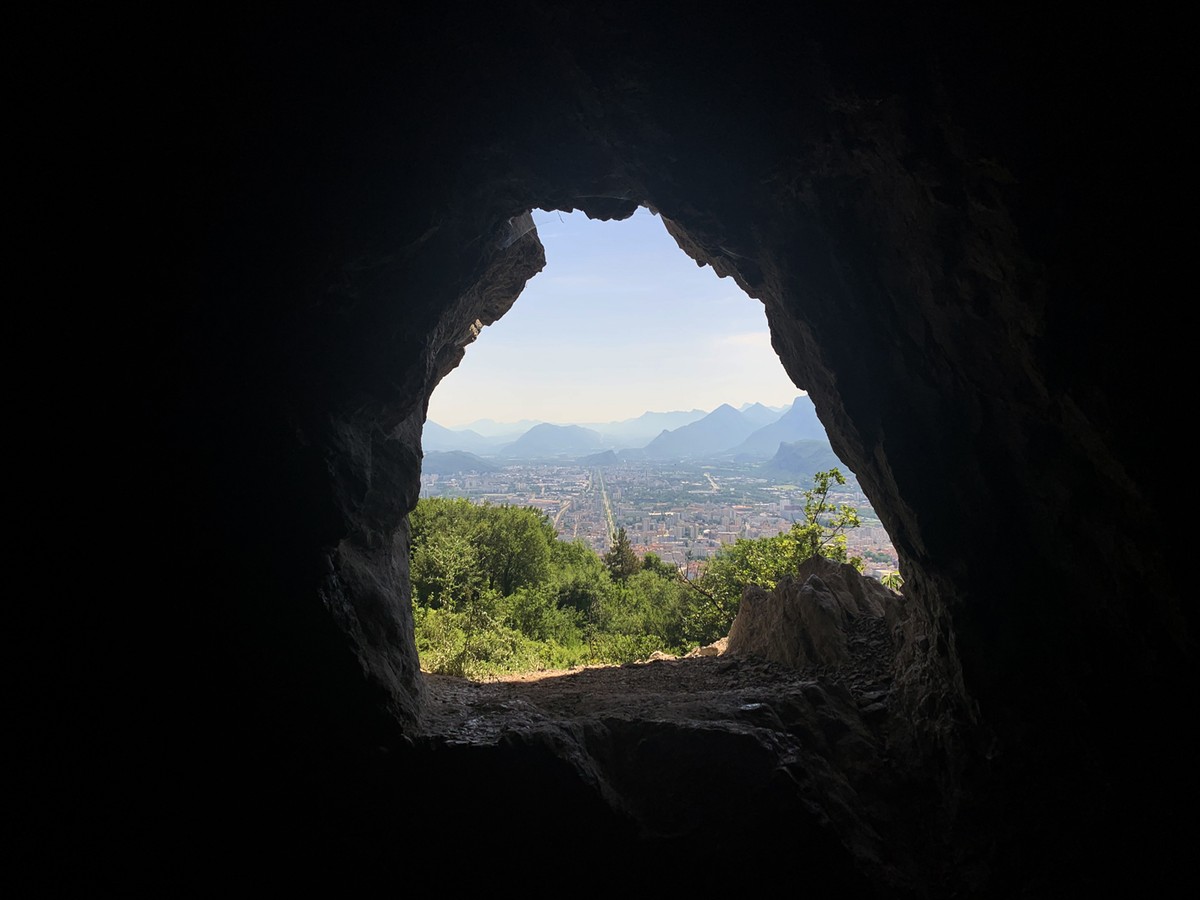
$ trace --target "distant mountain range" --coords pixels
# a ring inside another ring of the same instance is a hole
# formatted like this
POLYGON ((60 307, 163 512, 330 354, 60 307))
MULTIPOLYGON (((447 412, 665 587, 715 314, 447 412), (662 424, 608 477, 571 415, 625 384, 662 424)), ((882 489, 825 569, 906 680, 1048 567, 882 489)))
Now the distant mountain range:
POLYGON ((611 448, 612 444, 597 431, 577 425, 557 425, 542 423, 532 427, 515 441, 500 447, 496 455, 506 458, 531 459, 559 456, 576 457, 611 448))
MULTIPOLYGON (((492 461, 562 459, 589 461, 641 458, 658 460, 714 458, 769 461, 781 451, 781 446, 795 442, 816 442, 828 446, 828 439, 810 398, 801 393, 790 406, 774 409, 755 402, 736 408, 726 403, 708 412, 701 410, 644 413, 638 417, 617 422, 563 425, 540 422, 500 423, 484 419, 462 430, 448 429, 430 420, 425 423, 422 442, 427 461, 435 453, 459 451, 492 461)), ((451 460, 438 460, 438 465, 452 464, 451 460)))
POLYGON ((723 404, 699 420, 671 431, 665 430, 644 447, 646 456, 653 459, 711 457, 739 444, 757 430, 755 423, 743 413, 727 404, 723 404))
POLYGON ((765 426, 774 422, 780 418, 781 413, 785 413, 789 408, 785 406, 778 409, 770 408, 758 402, 741 407, 739 411, 746 420, 759 427, 765 426))
POLYGON ((590 423, 586 426, 599 433, 612 442, 615 448, 635 448, 642 447, 663 431, 681 427, 703 418, 707 413, 699 408, 687 411, 647 412, 636 418, 607 423, 590 423))
MULTIPOLYGON (((640 447, 652 439, 663 430, 676 428, 704 417, 708 412, 699 408, 686 411, 646 412, 636 418, 606 422, 548 423, 538 420, 522 420, 510 423, 500 422, 486 418, 473 421, 460 431, 474 433, 495 448, 514 441, 535 426, 545 424, 576 425, 598 432, 618 447, 640 447)), ((754 403, 775 417, 787 407, 775 411, 754 403)))
POLYGON ((578 459, 577 462, 589 466, 598 466, 615 465, 622 460, 614 451, 610 449, 578 459))
POLYGON ((496 440, 485 436, 471 429, 453 430, 446 428, 431 420, 425 420, 422 436, 422 446, 424 451, 464 451, 470 453, 492 453, 498 445, 496 440))
POLYGON ((739 444, 733 448, 733 454, 758 458, 770 458, 779 448, 782 443, 812 440, 828 441, 824 426, 817 417, 814 405, 807 395, 801 395, 782 416, 777 416, 770 422, 752 432, 739 444))
POLYGON ((501 466, 466 451, 432 451, 424 453, 422 464, 422 472, 428 474, 446 475, 467 472, 488 472, 500 470, 501 466))

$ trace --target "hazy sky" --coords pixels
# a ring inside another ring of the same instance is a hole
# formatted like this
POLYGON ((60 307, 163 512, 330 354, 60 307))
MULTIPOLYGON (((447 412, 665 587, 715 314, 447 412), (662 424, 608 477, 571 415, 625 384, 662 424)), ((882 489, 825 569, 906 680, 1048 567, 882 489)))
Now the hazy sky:
POLYGON ((589 220, 584 214, 534 211, 533 216, 548 262, 528 283, 510 311, 467 346, 464 360, 436 387, 427 418, 452 429, 482 418, 505 422, 531 419, 563 424, 622 420, 650 411, 705 409, 758 401, 770 406, 790 405, 800 392, 791 382, 771 346, 762 303, 746 296, 731 278, 719 278, 709 266, 700 267, 681 251, 658 217, 643 209, 620 223, 589 220))

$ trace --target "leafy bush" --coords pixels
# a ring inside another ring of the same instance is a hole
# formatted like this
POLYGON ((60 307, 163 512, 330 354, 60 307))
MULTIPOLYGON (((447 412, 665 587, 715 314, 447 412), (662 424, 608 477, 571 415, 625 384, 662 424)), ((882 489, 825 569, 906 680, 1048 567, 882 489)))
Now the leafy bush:
POLYGON ((845 530, 860 525, 856 510, 827 500, 832 485, 847 483, 837 468, 814 475, 814 487, 805 493, 804 517, 781 535, 753 540, 742 539, 720 550, 690 579, 652 553, 638 561, 621 530, 613 551, 604 559, 581 541, 560 541, 547 515, 530 507, 477 505, 463 498, 421 499, 410 516, 412 541, 410 564, 417 649, 425 670, 471 678, 548 668, 568 668, 585 662, 622 664, 647 658, 657 650, 676 656, 727 635, 747 584, 770 588, 814 554, 863 568, 861 559, 847 557, 845 530))
POLYGON ((588 648, 581 643, 566 647, 554 640, 539 641, 531 639, 515 629, 496 623, 482 629, 471 625, 468 614, 445 609, 418 609, 414 610, 416 642, 423 669, 430 672, 480 680, 490 676, 548 669, 569 668, 583 664, 589 657, 588 648))
POLYGON ((603 632, 598 632, 590 643, 589 663, 598 664, 621 665, 646 659, 657 650, 662 649, 658 645, 657 639, 650 635, 638 635, 603 632))

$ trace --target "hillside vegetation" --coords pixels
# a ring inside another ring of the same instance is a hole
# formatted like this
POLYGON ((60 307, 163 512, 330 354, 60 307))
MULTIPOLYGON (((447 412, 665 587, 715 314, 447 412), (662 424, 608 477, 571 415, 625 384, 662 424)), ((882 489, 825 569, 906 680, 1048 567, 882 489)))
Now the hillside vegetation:
POLYGON ((677 657, 727 635, 747 584, 772 588, 781 576, 795 571, 803 560, 817 554, 862 568, 861 560, 847 557, 845 531, 860 524, 854 508, 828 504, 830 485, 846 483, 837 468, 819 474, 813 489, 806 492, 805 517, 777 537, 738 540, 702 564, 689 560, 667 561, 652 553, 636 557, 622 528, 613 537, 613 548, 602 557, 581 541, 562 541, 545 513, 531 507, 472 503, 463 498, 424 498, 412 513, 411 582, 418 651, 425 671, 471 678, 597 664, 622 664, 647 658, 657 652, 677 657))

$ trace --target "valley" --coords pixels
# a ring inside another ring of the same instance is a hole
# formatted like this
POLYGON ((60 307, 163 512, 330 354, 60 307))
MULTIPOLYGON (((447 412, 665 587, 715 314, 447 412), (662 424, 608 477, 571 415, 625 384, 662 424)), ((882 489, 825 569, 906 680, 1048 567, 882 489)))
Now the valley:
POLYGON ((582 540, 600 554, 607 552, 616 529, 624 528, 638 556, 652 553, 682 568, 738 540, 776 536, 804 514, 804 490, 812 486, 813 473, 838 467, 848 482, 830 501, 856 507, 863 525, 847 534, 849 553, 863 558, 866 574, 877 577, 897 569, 896 551, 853 475, 834 454, 811 400, 803 393, 789 406, 774 408, 751 402, 735 408, 725 403, 711 411, 648 412, 632 420, 589 425, 524 422, 508 426, 482 419, 475 428, 452 430, 427 421, 423 438, 422 497, 460 497, 483 503, 531 506, 545 512, 563 540, 582 540))
MULTIPOLYGON (((564 541, 580 539, 601 554, 609 550, 611 533, 623 526, 638 556, 651 552, 678 566, 706 558, 739 538, 770 537, 788 529, 794 520, 803 517, 803 490, 811 486, 811 477, 782 478, 759 463, 723 463, 638 460, 600 468, 573 461, 533 461, 508 463, 485 471, 461 471, 448 474, 422 473, 421 497, 464 497, 472 502, 532 506, 545 512, 564 541)), ((897 560, 891 541, 856 482, 842 467, 848 483, 830 500, 855 506, 864 524, 847 535, 850 554, 864 557, 868 576, 896 570, 897 560)))

